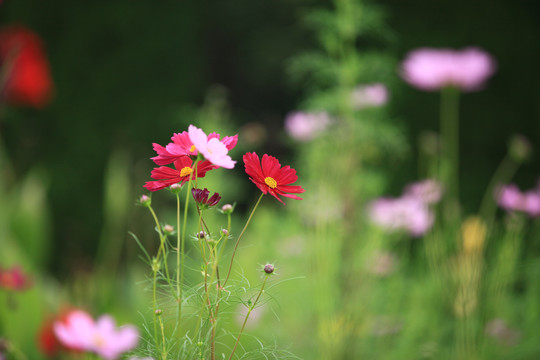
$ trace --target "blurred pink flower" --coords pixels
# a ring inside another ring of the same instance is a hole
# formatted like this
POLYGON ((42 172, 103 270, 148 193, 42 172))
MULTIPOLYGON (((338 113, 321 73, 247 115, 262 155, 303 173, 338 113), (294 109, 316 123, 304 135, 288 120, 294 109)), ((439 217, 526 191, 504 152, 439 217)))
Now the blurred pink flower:
POLYGON ((434 220, 434 216, 430 211, 427 205, 420 200, 412 197, 405 196, 398 198, 381 198, 371 203, 369 210, 369 214, 372 221, 378 225, 389 230, 403 230, 416 237, 421 236, 432 227, 434 220))
POLYGON ((107 315, 103 315, 95 322, 90 315, 81 310, 77 310, 70 313, 64 321, 59 321, 54 323, 54 332, 60 342, 67 347, 95 353, 106 360, 112 360, 116 359, 123 353, 131 350, 136 347, 139 340, 139 334, 137 329, 131 325, 124 326, 117 329, 113 318, 107 315))
POLYGON ((372 221, 376 224, 390 230, 404 230, 414 236, 421 236, 432 227, 434 220, 434 215, 430 210, 429 205, 436 203, 440 200, 442 193, 442 189, 438 182, 428 179, 408 185, 400 198, 380 198, 371 203, 369 207, 369 214, 372 221))
POLYGON ((293 112, 288 114, 285 120, 285 131, 294 139, 300 141, 308 141, 312 140, 326 129, 332 122, 332 120, 326 112, 293 112))
POLYGON ((361 109, 366 107, 375 106, 379 106, 383 105, 387 102, 389 97, 387 88, 384 84, 380 83, 374 83, 367 85, 361 85, 356 87, 351 94, 351 100, 352 104, 355 109, 361 109))
POLYGON ((502 208, 508 211, 518 211, 527 213, 530 217, 536 217, 540 215, 540 190, 530 190, 524 193, 523 194, 515 184, 509 184, 511 185, 501 186, 496 191, 495 195, 498 205, 502 208))
POLYGON ((237 141, 237 137, 225 137, 222 142, 219 139, 219 135, 213 133, 208 136, 205 134, 203 130, 191 125, 188 128, 189 138, 197 151, 201 153, 205 158, 215 165, 229 169, 234 168, 235 163, 228 154, 229 146, 235 147, 237 141))
POLYGON ((440 183, 435 180, 431 179, 427 179, 421 181, 410 184, 405 188, 404 195, 413 197, 417 198, 421 200, 427 204, 433 204, 439 202, 442 196, 443 191, 440 183))
POLYGON ((479 48, 471 47, 461 50, 424 48, 416 49, 408 54, 402 64, 401 73, 405 81, 422 90, 431 91, 436 91, 447 86, 454 86, 465 92, 479 90, 487 79, 490 76, 495 72, 496 66, 495 62, 491 56, 479 48))

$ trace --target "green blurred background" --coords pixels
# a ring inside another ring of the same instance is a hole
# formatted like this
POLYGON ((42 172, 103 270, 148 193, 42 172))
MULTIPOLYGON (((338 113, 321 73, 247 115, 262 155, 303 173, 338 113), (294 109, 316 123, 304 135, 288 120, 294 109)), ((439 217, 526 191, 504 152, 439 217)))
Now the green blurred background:
MULTIPOLYGON (((14 167, 16 179, 22 179, 37 168, 47 184, 46 195, 52 227, 47 230, 54 245, 43 265, 57 275, 92 260, 105 223, 104 184, 108 166, 125 166, 129 179, 126 198, 135 199, 142 194, 151 169, 152 142, 167 143, 172 132, 182 131, 200 115, 199 109, 210 101, 228 122, 221 126, 252 140, 232 153, 239 160, 243 151, 254 150, 281 156, 285 162, 293 160, 297 149, 283 131, 284 116, 302 103, 310 86, 309 79, 294 80, 289 71, 291 59, 317 46, 315 34, 301 19, 314 8, 332 8, 331 2, 301 0, 241 1, 67 1, 4 0, 0 7, 0 25, 24 24, 42 36, 51 64, 55 90, 54 100, 46 109, 7 108, 2 115, 1 132, 14 167)), ((423 46, 461 48, 473 45, 482 47, 497 59, 498 70, 484 90, 462 96, 461 172, 464 207, 476 208, 493 171, 506 151, 506 143, 511 133, 525 134, 534 146, 539 145, 540 109, 540 52, 538 46, 540 35, 540 3, 534 0, 434 1, 381 0, 370 2, 383 12, 388 32, 357 43, 358 49, 375 48, 398 62, 412 49, 423 46)), ((438 130, 438 94, 420 92, 400 81, 397 69, 388 83, 391 91, 389 115, 405 135, 411 152, 387 169, 395 194, 407 182, 416 179, 416 154, 419 135, 426 130, 438 130)), ((535 186, 538 174, 537 154, 519 171, 516 182, 524 188, 535 186)), ((128 222, 120 232, 139 231, 149 224, 129 203, 128 222)), ((241 208, 257 194, 254 186, 247 187, 252 193, 237 193, 241 208)), ((240 176, 244 171, 240 163, 234 171, 240 176)))

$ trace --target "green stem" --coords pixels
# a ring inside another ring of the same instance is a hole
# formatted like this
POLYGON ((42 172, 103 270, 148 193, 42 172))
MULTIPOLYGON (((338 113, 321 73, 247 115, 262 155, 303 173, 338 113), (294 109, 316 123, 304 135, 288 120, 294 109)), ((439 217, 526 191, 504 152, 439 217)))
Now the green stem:
POLYGON ((459 115, 459 89, 452 87, 446 87, 441 90, 440 123, 440 128, 442 143, 441 166, 440 179, 446 190, 445 198, 443 202, 443 209, 445 217, 452 222, 458 219, 459 213, 459 115))
POLYGON ((231 271, 233 264, 234 258, 240 241, 254 214, 256 210, 264 195, 262 192, 250 215, 247 221, 236 242, 231 259, 231 260, 227 275, 224 282, 223 283, 223 287, 226 287, 225 286, 228 281, 231 271))
POLYGON ((181 336, 181 330, 182 308, 182 288, 183 282, 181 281, 180 268, 181 260, 183 265, 183 259, 181 259, 181 254, 183 254, 183 247, 181 251, 181 248, 183 244, 181 237, 180 218, 180 210, 181 208, 179 192, 176 192, 177 208, 177 246, 176 250, 177 254, 177 270, 176 268, 177 294, 176 292, 178 305, 177 312, 177 326, 178 336, 181 336))
POLYGON ((251 306, 250 306, 246 315, 240 331, 237 338, 229 359, 230 360, 231 360, 239 343, 240 339, 246 325, 248 319, 251 313, 255 307, 260 297, 264 290, 265 285, 269 276, 270 275, 266 274, 265 278, 257 297, 251 306))

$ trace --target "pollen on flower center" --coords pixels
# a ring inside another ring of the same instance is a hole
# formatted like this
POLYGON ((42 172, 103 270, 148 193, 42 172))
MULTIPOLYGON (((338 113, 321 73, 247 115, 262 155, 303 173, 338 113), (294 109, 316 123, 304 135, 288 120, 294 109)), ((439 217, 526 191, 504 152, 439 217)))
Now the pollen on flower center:
POLYGON ((265 183, 271 188, 273 189, 277 187, 277 183, 276 180, 271 177, 266 177, 265 179, 265 183))
POLYGON ((180 173, 180 177, 184 177, 190 175, 192 173, 192 169, 189 167, 185 167, 181 169, 180 173))
POLYGON ((195 145, 192 145, 190 148, 189 152, 194 152, 196 148, 195 145))

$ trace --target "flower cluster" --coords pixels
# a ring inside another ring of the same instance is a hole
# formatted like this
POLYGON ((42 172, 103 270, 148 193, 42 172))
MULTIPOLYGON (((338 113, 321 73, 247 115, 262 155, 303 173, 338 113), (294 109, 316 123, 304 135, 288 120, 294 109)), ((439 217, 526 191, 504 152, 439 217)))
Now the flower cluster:
POLYGON ((492 57, 481 49, 472 47, 459 51, 448 49, 442 49, 422 48, 414 50, 408 54, 402 64, 401 72, 404 79, 412 85, 422 90, 429 91, 437 91, 444 87, 451 86, 456 87, 463 91, 473 91, 481 89, 484 83, 495 71, 496 65, 492 57))
POLYGON ((0 61, 2 73, 6 73, 6 79, 2 90, 0 88, 0 97, 6 102, 15 105, 23 105, 38 108, 42 108, 48 104, 51 98, 52 90, 52 81, 48 62, 46 58, 42 43, 39 37, 34 33, 28 29, 21 26, 11 26, 3 29, 0 33, 0 61))
MULTIPOLYGON (((233 168, 236 162, 228 155, 228 151, 234 148, 238 141, 238 135, 224 137, 220 140, 221 136, 214 132, 207 136, 202 130, 190 125, 187 132, 177 133, 172 136, 172 142, 165 146, 154 143, 153 147, 157 154, 152 160, 159 166, 151 171, 151 177, 155 180, 146 182, 144 187, 151 191, 157 191, 178 184, 182 185, 191 180, 204 177, 208 171, 221 167, 229 169, 233 168), (197 166, 193 165, 195 156, 197 166), (174 168, 166 166, 172 163, 174 168), (199 161, 201 155, 205 160, 199 161)), ((292 194, 305 192, 302 187, 292 185, 298 178, 295 170, 288 166, 281 167, 280 163, 275 157, 264 154, 261 162, 257 153, 246 153, 243 157, 246 173, 250 176, 250 180, 265 194, 270 194, 284 204, 280 196, 301 200, 301 198, 292 194)), ((203 190, 194 188, 191 193, 201 209, 215 206, 221 198, 218 192, 209 198, 210 193, 208 189, 203 190)))
POLYGON ((178 183, 182 185, 191 180, 204 177, 208 171, 221 167, 232 169, 236 163, 228 155, 228 151, 235 147, 237 143, 238 135, 230 137, 227 136, 220 140, 221 136, 216 133, 212 133, 208 136, 201 130, 190 124, 188 132, 176 133, 171 137, 172 142, 164 147, 156 143, 152 145, 157 154, 152 159, 159 167, 152 170, 151 177, 156 180, 147 182, 144 187, 151 191, 156 191, 178 183), (206 160, 199 161, 195 167, 192 162, 200 153, 206 160), (174 168, 166 166, 172 163, 174 168))
POLYGON ((540 189, 536 188, 522 193, 519 188, 513 184, 501 186, 496 190, 495 195, 498 205, 502 208, 510 212, 516 211, 525 213, 532 217, 536 217, 540 215, 540 189))
POLYGON ((122 354, 133 349, 137 346, 139 339, 139 332, 133 325, 126 325, 117 329, 114 319, 108 315, 104 315, 95 321, 89 314, 81 310, 73 310, 62 321, 56 321, 53 325, 54 334, 61 344, 69 349, 94 353, 107 360, 113 360, 118 358, 122 354))
POLYGON ((408 186, 400 198, 380 198, 371 203, 369 207, 369 211, 370 219, 376 224, 388 230, 403 230, 414 236, 421 236, 432 227, 434 220, 434 215, 428 206, 437 202, 441 199, 442 191, 441 186, 433 180, 425 180, 408 186))

